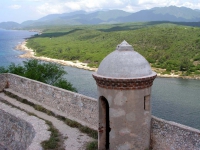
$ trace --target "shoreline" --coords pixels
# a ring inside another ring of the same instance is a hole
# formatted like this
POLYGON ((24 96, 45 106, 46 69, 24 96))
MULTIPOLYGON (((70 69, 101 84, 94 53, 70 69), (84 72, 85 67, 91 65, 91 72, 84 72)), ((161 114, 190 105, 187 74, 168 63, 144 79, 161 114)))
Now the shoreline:
MULTIPOLYGON (((33 50, 34 49, 31 49, 26 46, 27 42, 27 40, 24 41, 18 44, 15 48, 17 50, 24 51, 25 53, 21 55, 18 56, 21 58, 31 58, 44 61, 49 62, 57 63, 62 65, 67 66, 75 67, 81 69, 92 71, 97 71, 98 68, 93 68, 89 67, 87 63, 83 63, 77 60, 75 61, 68 61, 57 59, 50 58, 42 56, 39 57, 35 56, 35 54, 33 50)), ((157 73, 157 77, 166 78, 175 78, 190 79, 194 79, 199 80, 200 78, 200 77, 183 76, 171 74, 169 75, 170 74, 165 74, 163 75, 159 73, 157 73)), ((151 70, 155 71, 154 69, 151 70)))
POLYGON ((15 47, 16 50, 24 51, 25 53, 21 55, 18 56, 21 58, 31 58, 44 61, 49 62, 57 63, 62 65, 67 66, 75 67, 81 69, 83 69, 91 71, 96 71, 97 69, 98 68, 93 68, 89 67, 87 63, 83 63, 77 60, 75 61, 68 61, 57 59, 50 58, 42 56, 40 57, 35 56, 35 55, 34 51, 26 46, 27 42, 26 40, 22 42, 15 47))

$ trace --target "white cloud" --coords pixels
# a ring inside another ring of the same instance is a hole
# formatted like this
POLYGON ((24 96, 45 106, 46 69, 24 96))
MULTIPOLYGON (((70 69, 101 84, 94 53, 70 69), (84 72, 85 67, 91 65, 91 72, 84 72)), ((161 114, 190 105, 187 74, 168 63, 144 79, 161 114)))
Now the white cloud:
POLYGON ((125 2, 130 0, 68 0, 70 1, 64 0, 47 0, 49 1, 37 7, 37 10, 39 13, 44 15, 45 14, 54 13, 61 13, 75 11, 80 10, 91 11, 103 9, 117 9, 123 7, 125 7, 125 2))
POLYGON ((158 0, 160 1, 156 0, 138 0, 138 5, 140 5, 144 7, 151 7, 149 8, 156 7, 160 7, 169 6, 174 5, 172 6, 182 7, 182 6, 194 9, 200 9, 200 1, 198 0, 158 0))
POLYGON ((187 7, 195 9, 200 9, 200 2, 196 3, 186 2, 184 2, 181 6, 187 7))
POLYGON ((119 5, 123 5, 125 3, 121 0, 114 0, 114 3, 119 5))
MULTIPOLYGON (((8 9, 5 8, 21 10, 16 12, 22 15, 27 14, 25 19, 24 20, 36 19, 49 14, 64 13, 71 12, 79 10, 84 10, 88 12, 92 11, 101 10, 118 9, 131 12, 135 12, 146 9, 150 9, 154 7, 163 7, 172 5, 180 7, 182 6, 187 7, 194 9, 200 9, 200 0, 2 0, 2 4, 0 1, 0 7, 3 13, 4 8, 7 12, 8 9), (22 8, 23 6, 23 9, 19 9, 22 8)), ((10 18, 5 16, 6 19, 3 20, 7 20, 10 18)), ((14 18, 18 18, 20 17, 16 17, 14 18)))
POLYGON ((138 4, 139 6, 143 6, 144 10, 145 8, 149 9, 153 7, 161 7, 173 5, 178 5, 179 1, 180 0, 173 0, 175 1, 171 0, 158 0, 160 1, 156 0, 138 0, 138 4))
POLYGON ((65 8, 70 8, 72 10, 80 10, 81 8, 80 4, 72 2, 67 2, 64 4, 65 8))
POLYGON ((64 10, 63 5, 59 5, 59 4, 52 5, 48 3, 46 3, 42 5, 37 7, 37 10, 40 14, 44 15, 49 14, 53 14, 62 13, 64 10))
POLYGON ((156 0, 138 0, 138 4, 141 5, 162 5, 160 4, 165 5, 169 5, 171 3, 175 3, 173 4, 179 3, 179 0, 158 0, 160 1, 156 0))
POLYGON ((121 9, 128 12, 134 12, 138 11, 138 8, 131 5, 127 5, 124 9, 121 9))
POLYGON ((20 9, 22 7, 19 5, 12 5, 10 6, 9 7, 9 8, 14 9, 20 9))
POLYGON ((26 0, 29 1, 34 1, 38 3, 39 4, 36 9, 39 14, 45 15, 55 13, 59 13, 70 12, 80 10, 84 10, 88 12, 91 11, 106 9, 119 9, 131 12, 134 12, 145 9, 149 9, 155 7, 161 7, 168 6, 172 5, 180 7, 183 6, 195 9, 200 9, 200 2, 197 0, 147 0, 26 0))

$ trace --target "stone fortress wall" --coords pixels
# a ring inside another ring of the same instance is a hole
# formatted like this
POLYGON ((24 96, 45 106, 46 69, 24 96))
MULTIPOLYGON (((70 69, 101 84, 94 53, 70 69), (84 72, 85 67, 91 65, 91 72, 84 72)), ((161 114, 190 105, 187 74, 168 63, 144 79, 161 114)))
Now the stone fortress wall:
POLYGON ((33 80, 28 79, 17 75, 11 74, 1 74, 0 77, 0 90, 4 88, 8 88, 11 92, 15 92, 24 96, 28 98, 27 100, 29 100, 36 104, 43 105, 44 107, 53 111, 57 111, 54 113, 61 115, 63 115, 68 118, 76 121, 81 123, 82 124, 94 129, 97 129, 97 117, 98 113, 97 106, 97 100, 86 96, 59 88, 46 84, 33 80))
POLYGON ((31 116, 17 109, 7 105, 3 103, 0 103, 0 150, 33 150, 37 150, 42 149, 42 146, 39 144, 43 141, 48 140, 50 136, 50 132, 48 130, 49 127, 46 125, 45 121, 38 118, 34 116, 31 116))
POLYGON ((35 135, 35 131, 34 131, 32 126, 28 123, 22 120, 17 118, 2 110, 0 110, 0 142, 0 149, 26 149, 30 144, 32 140, 35 135))
MULTIPOLYGON (((39 82, 12 74, 0 74, 0 92, 4 89, 20 94, 24 96, 29 100, 37 104, 39 104, 46 108, 51 110, 58 114, 64 115, 66 117, 74 120, 80 123, 89 127, 97 130, 98 124, 98 105, 97 100, 83 95, 65 90, 55 87, 39 82)), ((185 150, 200 150, 200 131, 196 129, 179 124, 174 122, 168 121, 154 117, 152 117, 151 140, 151 145, 153 150, 180 150, 178 149, 185 150)))
POLYGON ((195 129, 178 123, 170 121, 167 121, 156 117, 152 117, 151 138, 151 146, 153 149, 154 150, 200 150, 200 130, 195 129))

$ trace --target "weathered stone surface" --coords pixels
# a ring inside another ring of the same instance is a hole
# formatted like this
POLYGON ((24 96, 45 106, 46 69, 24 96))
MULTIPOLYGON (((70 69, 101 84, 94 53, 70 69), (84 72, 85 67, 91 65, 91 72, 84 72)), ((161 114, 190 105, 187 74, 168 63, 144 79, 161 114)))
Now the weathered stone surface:
POLYGON ((119 78, 138 78, 148 76, 154 76, 155 74, 151 69, 150 65, 146 59, 141 55, 138 52, 134 51, 133 47, 130 45, 125 41, 124 41, 116 47, 116 50, 111 53, 104 58, 100 64, 97 71, 97 74, 104 77, 119 78))
MULTIPOLYGON (((97 100, 87 97, 83 95, 64 90, 51 86, 35 81, 21 77, 16 75, 8 74, 0 74, 0 88, 4 88, 9 84, 9 88, 26 96, 31 98, 38 102, 42 105, 46 105, 57 110, 66 114, 66 116, 73 116, 77 121, 81 123, 83 122, 89 126, 97 129, 98 115, 97 100)), ((152 117, 151 140, 151 145, 154 150, 200 150, 200 131, 180 124, 163 120, 158 118, 152 117)), ((118 133, 111 129, 110 138, 114 138, 120 135, 122 136, 129 134, 132 138, 132 142, 129 138, 124 144, 119 147, 119 149, 130 149, 134 141, 138 146, 131 149, 138 149, 143 142, 143 139, 136 141, 133 140, 136 134, 130 133, 129 126, 125 128, 121 128, 118 133)), ((107 99, 110 105, 115 105, 119 106, 124 105, 124 100, 126 99, 120 92, 109 93, 108 88, 103 92, 108 92, 107 99), (123 99, 123 100, 116 99, 113 95, 117 95, 123 99)), ((7 134, 2 134, 2 130, 0 130, 0 136, 5 135, 2 138, 9 140, 9 137, 13 137, 18 141, 26 138, 27 134, 21 135, 16 135, 9 131, 7 134)), ((28 149, 31 150, 39 150, 39 141, 34 137, 33 141, 28 149), (32 144, 35 140, 36 145, 32 144)), ((125 122, 128 121, 137 120, 137 116, 134 117, 134 114, 129 115, 128 112, 124 117, 125 122)), ((24 119, 26 115, 22 113, 16 113, 18 110, 12 110, 11 113, 15 113, 16 117, 20 116, 24 119)), ((3 119, 10 122, 15 122, 15 119, 11 119, 7 120, 5 116, 3 117, 0 112, 0 121, 2 117, 3 119)), ((4 150, 6 148, 3 141, 0 140, 0 149, 4 150)), ((6 122, 0 122, 0 128, 7 128, 6 122)), ((38 134, 38 139, 42 140, 46 139, 43 136, 43 132, 41 131, 42 134, 38 134)), ((150 91, 150 89, 142 89, 146 96, 150 91)), ((1 105, 0 110, 7 111, 7 107, 1 105)), ((31 121, 35 122, 35 119, 26 119, 27 122, 31 121)), ((150 132, 148 130, 144 129, 145 134, 150 132)), ((20 127, 24 125, 19 123, 18 126, 20 127)), ((27 130, 32 130, 27 128, 29 126, 25 126, 27 130)), ((140 97, 135 97, 136 99, 140 99, 140 97)), ((145 120, 144 123, 148 122, 148 120, 145 120)), ((18 128, 17 132, 21 131, 18 128)), ((143 115, 149 115, 148 113, 143 115)), ((111 125, 115 122, 111 122, 111 125)), ((40 128, 40 125, 36 126, 40 128)), ((37 130, 34 128, 35 132, 37 130)), ((126 106, 129 107, 129 105, 126 106)), ((12 127, 15 128, 15 126, 12 127)))
POLYGON ((4 147, 4 148, 13 149, 20 149, 22 150, 27 148, 30 144, 35 134, 35 132, 32 126, 28 123, 23 120, 20 119, 9 114, 2 110, 0 110, 0 137, 1 145, 5 146, 4 147))
POLYGON ((99 146, 99 150, 105 150, 105 145, 109 142, 109 148, 112 150, 141 150, 148 149, 150 144, 150 135, 151 115, 150 111, 146 111, 144 108, 144 92, 149 91, 146 95, 150 95, 151 90, 145 90, 147 89, 120 91, 122 90, 108 89, 98 87, 99 97, 100 95, 99 102, 99 146), (107 108, 106 110, 105 103, 106 99, 109 99, 107 108), (109 110, 109 121, 107 121, 107 113, 109 110), (109 141, 107 140, 106 139, 109 133, 109 141), (109 124, 110 132, 107 129, 109 124))
POLYGON ((151 142, 153 150, 200 150, 200 130, 199 130, 186 126, 173 122, 169 121, 165 121, 165 120, 154 117, 152 117, 152 123, 151 138, 151 142))
POLYGON ((10 150, 38 150, 42 149, 42 148, 40 144, 42 141, 47 140, 50 136, 50 132, 48 131, 48 127, 43 120, 39 119, 34 116, 30 116, 26 113, 2 103, 0 103, 0 148, 1 150, 5 149, 10 150))
POLYGON ((62 89, 46 84, 29 79, 12 74, 2 74, 0 76, 0 80, 1 78, 9 82, 9 89, 10 89, 38 102, 42 105, 45 105, 52 108, 57 110, 58 111, 66 114, 66 117, 72 118, 76 121, 88 126, 94 129, 97 129, 97 118, 98 120, 97 114, 98 116, 97 110, 98 112, 97 105, 97 100, 80 94, 69 91, 62 89))
POLYGON ((4 90, 3 89, 9 86, 7 80, 8 82, 7 78, 7 74, 1 74, 0 77, 0 92, 4 90))

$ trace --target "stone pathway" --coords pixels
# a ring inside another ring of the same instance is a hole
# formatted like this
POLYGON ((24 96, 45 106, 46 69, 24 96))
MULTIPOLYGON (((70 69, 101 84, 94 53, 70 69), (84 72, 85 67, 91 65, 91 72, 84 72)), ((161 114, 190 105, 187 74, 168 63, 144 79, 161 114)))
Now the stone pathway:
POLYGON ((16 106, 25 110, 28 112, 33 113, 41 118, 42 118, 49 121, 58 129, 61 134, 62 132, 63 137, 66 137, 66 139, 64 139, 64 143, 65 147, 66 150, 84 150, 85 148, 86 143, 93 140, 93 139, 85 134, 80 132, 78 129, 69 127, 69 126, 64 123, 56 118, 48 115, 39 111, 36 110, 32 107, 28 105, 22 103, 14 99, 7 96, 3 93, 0 93, 0 98, 1 98, 16 106))

